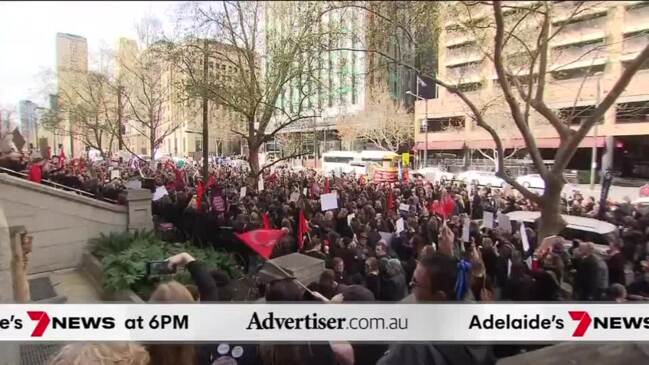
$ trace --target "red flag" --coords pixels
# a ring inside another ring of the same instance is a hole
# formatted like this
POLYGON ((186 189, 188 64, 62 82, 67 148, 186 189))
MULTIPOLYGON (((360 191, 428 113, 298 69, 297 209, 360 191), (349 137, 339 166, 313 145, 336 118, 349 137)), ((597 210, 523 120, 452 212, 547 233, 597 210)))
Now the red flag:
POLYGON ((304 236, 309 230, 308 222, 305 217, 303 208, 299 213, 298 232, 297 242, 298 244, 298 249, 301 250, 303 246, 304 242, 304 236))
POLYGON ((389 189, 388 192, 386 205, 388 210, 393 210, 395 207, 395 203, 392 189, 389 189))
POLYGON ((200 180, 197 185, 196 192, 196 203, 198 212, 202 212, 202 204, 204 192, 205 190, 202 182, 200 180))
POLYGON ((264 212, 262 216, 263 225, 264 229, 272 229, 272 224, 271 226, 270 218, 268 212, 264 212))
POLYGON ((42 166, 37 164, 32 164, 29 171, 29 180, 36 183, 41 183, 42 179, 42 166))
POLYGON ((446 197, 442 199, 441 206, 442 211, 443 215, 444 218, 448 218, 452 216, 455 211, 456 206, 455 202, 451 197, 447 196, 446 197))
POLYGON ((59 168, 60 168, 64 167, 66 159, 66 154, 65 156, 64 149, 62 148, 60 149, 59 158, 59 168))
POLYGON ((325 179, 324 192, 326 194, 330 193, 330 186, 329 179, 328 177, 325 179))
POLYGON ((266 259, 269 259, 275 246, 280 238, 286 233, 282 230, 278 230, 258 229, 241 234, 235 233, 236 236, 244 243, 254 251, 266 259))

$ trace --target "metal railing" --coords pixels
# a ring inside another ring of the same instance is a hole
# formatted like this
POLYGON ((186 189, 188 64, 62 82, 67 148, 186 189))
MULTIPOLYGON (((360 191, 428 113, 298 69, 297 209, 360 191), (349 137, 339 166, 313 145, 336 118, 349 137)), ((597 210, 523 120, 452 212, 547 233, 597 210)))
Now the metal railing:
MULTIPOLYGON (((99 199, 98 197, 91 193, 86 191, 70 187, 66 185, 60 184, 50 180, 46 179, 42 179, 40 184, 43 185, 48 186, 62 190, 76 193, 83 196, 98 200, 103 201, 114 204, 118 204, 118 201, 112 199, 106 198, 99 199)), ((29 175, 25 173, 16 171, 2 167, 0 167, 0 173, 5 173, 9 175, 22 178, 29 181, 29 175)))

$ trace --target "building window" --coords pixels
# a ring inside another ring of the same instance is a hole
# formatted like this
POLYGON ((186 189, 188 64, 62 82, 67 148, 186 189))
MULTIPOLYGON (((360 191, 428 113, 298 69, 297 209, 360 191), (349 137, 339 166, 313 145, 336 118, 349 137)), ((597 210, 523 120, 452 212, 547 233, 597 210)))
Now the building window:
POLYGON ((420 125, 420 133, 433 132, 438 132, 450 130, 463 130, 465 126, 465 117, 457 116, 458 117, 442 118, 429 118, 425 124, 423 119, 420 125))
POLYGON ((604 71, 605 66, 603 63, 599 65, 595 65, 591 67, 587 67, 556 71, 552 72, 552 75, 555 80, 565 80, 570 79, 581 78, 591 76, 597 73, 604 71))
POLYGON ((559 109, 559 115, 562 120, 567 124, 574 125, 579 125, 594 113, 595 107, 594 105, 588 105, 586 106, 582 106, 565 108, 559 109))
POLYGON ((641 101, 637 102, 622 103, 616 105, 616 121, 619 123, 626 123, 645 122, 649 121, 649 101, 641 101))

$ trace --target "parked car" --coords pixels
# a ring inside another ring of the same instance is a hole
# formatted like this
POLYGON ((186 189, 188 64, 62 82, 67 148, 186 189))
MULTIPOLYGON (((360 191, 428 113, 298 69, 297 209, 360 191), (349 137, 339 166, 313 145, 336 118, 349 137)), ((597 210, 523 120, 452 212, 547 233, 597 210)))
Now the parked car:
POLYGON ((504 180, 496 176, 494 172, 486 171, 470 170, 461 173, 456 176, 456 180, 462 181, 467 184, 473 184, 487 186, 504 188, 507 184, 504 180))
POLYGON ((517 177, 516 180, 518 183, 527 188, 545 189, 545 183, 542 177, 538 174, 527 174, 529 175, 525 175, 517 177))
MULTIPOLYGON (((595 245, 595 250, 601 254, 605 254, 609 248, 609 244, 618 234, 616 226, 607 222, 592 218, 562 214, 562 217, 566 223, 566 228, 559 234, 568 241, 565 246, 570 246, 571 240, 576 239, 593 242, 595 245)), ((514 211, 507 214, 511 221, 524 222, 527 227, 533 228, 541 214, 539 211, 514 211)))
POLYGON ((416 170, 415 169, 412 173, 413 176, 416 177, 420 176, 427 180, 432 181, 440 181, 440 182, 453 180, 456 176, 454 174, 446 171, 439 167, 427 167, 416 170))

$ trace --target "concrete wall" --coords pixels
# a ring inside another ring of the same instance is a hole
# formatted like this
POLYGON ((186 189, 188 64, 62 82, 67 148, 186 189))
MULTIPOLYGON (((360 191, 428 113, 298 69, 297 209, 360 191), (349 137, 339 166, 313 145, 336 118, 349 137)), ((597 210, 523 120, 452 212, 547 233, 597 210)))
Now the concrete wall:
POLYGON ((82 253, 89 239, 96 237, 101 233, 126 230, 128 225, 128 212, 127 207, 107 203, 68 192, 33 183, 25 180, 4 174, 0 174, 0 207, 4 212, 7 221, 0 220, 0 232, 11 226, 23 225, 34 236, 33 247, 28 266, 29 274, 74 267, 80 265, 82 253))

